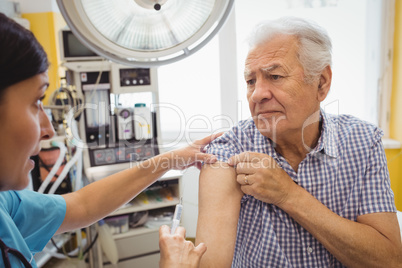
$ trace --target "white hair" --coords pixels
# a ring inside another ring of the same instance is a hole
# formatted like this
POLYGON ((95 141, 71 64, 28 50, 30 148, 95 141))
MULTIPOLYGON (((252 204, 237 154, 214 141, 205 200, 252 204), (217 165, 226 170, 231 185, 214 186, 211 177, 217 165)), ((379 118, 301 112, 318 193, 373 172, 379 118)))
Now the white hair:
POLYGON ((294 36, 299 40, 298 59, 304 69, 305 77, 307 82, 312 82, 317 79, 325 68, 332 65, 332 57, 331 53, 332 47, 331 41, 326 30, 314 22, 305 19, 294 17, 285 17, 274 20, 269 20, 258 23, 248 38, 250 49, 265 42, 272 40, 276 35, 289 35, 294 36))

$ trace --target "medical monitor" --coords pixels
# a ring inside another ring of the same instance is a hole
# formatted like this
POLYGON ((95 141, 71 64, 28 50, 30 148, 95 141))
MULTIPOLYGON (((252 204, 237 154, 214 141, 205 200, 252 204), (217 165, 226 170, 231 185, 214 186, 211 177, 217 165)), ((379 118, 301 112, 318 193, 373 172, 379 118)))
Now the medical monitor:
POLYGON ((73 34, 71 30, 64 29, 60 31, 61 54, 61 61, 82 61, 95 60, 99 60, 104 59, 98 55, 88 48, 73 34))

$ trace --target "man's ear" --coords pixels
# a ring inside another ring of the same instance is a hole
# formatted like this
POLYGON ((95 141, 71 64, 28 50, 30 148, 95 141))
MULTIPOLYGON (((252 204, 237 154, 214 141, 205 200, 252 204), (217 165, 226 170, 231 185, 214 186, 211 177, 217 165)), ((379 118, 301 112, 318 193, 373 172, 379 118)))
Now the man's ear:
POLYGON ((317 100, 320 102, 322 102, 326 97, 329 92, 331 84, 332 78, 332 71, 330 66, 327 66, 322 72, 319 81, 317 95, 317 100))

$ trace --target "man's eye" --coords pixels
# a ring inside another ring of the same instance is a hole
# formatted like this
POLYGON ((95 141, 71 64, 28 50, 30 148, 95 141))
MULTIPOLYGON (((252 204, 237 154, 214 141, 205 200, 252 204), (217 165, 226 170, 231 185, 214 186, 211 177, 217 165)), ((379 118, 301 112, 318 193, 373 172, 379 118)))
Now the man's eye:
POLYGON ((279 75, 271 75, 272 80, 278 80, 283 77, 279 75))
POLYGON ((248 86, 253 85, 255 84, 255 79, 251 79, 246 81, 247 85, 250 85, 248 86))

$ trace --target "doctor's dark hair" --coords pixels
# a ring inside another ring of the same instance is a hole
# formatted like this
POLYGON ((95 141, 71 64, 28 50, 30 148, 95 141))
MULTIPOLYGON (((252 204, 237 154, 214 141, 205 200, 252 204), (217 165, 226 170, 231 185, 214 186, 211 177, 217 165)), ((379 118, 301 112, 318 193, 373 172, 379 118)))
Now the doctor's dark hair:
POLYGON ((0 101, 7 87, 32 77, 38 74, 43 73, 48 69, 49 65, 46 53, 43 48, 31 32, 23 27, 15 21, 0 13, 0 101))
POLYGON ((269 41, 279 35, 286 35, 295 36, 298 41, 298 59, 304 69, 305 77, 306 82, 311 83, 319 78, 322 71, 328 66, 332 66, 332 47, 331 40, 326 30, 314 22, 305 19, 294 17, 283 17, 278 19, 264 21, 256 26, 250 35, 248 40, 250 49, 265 42, 269 41))

